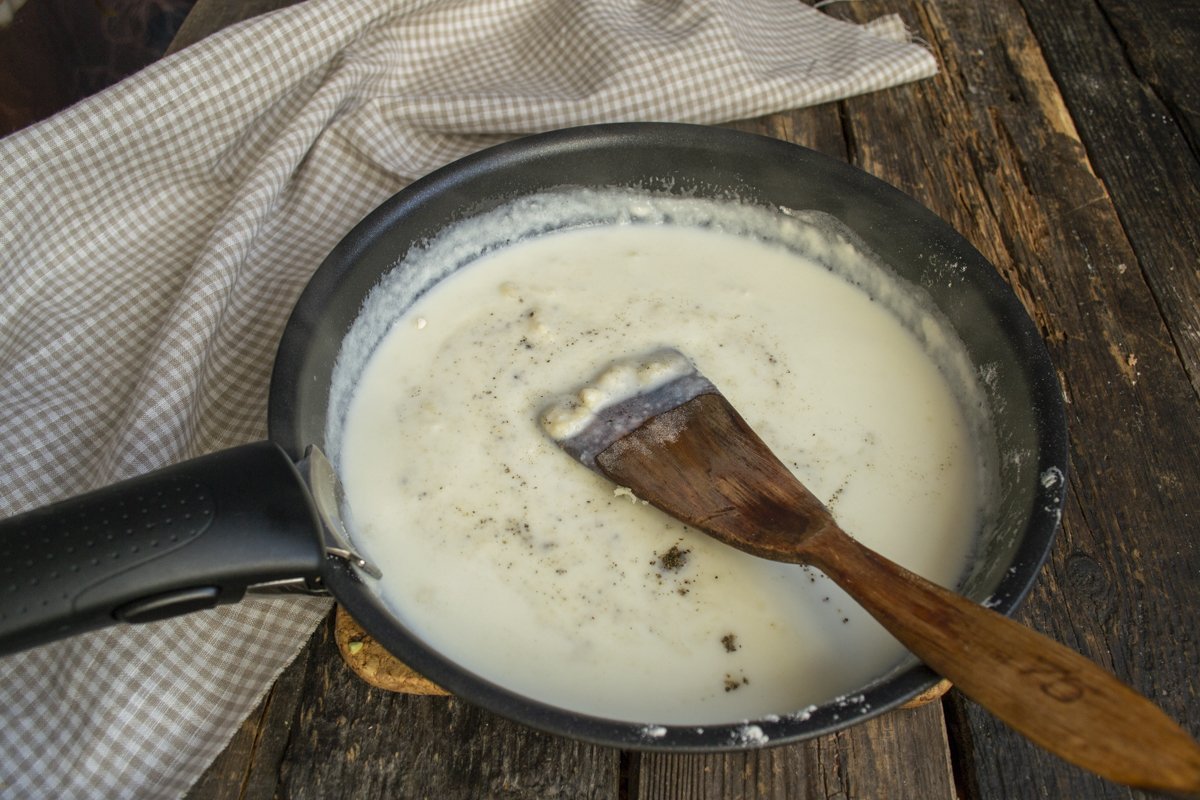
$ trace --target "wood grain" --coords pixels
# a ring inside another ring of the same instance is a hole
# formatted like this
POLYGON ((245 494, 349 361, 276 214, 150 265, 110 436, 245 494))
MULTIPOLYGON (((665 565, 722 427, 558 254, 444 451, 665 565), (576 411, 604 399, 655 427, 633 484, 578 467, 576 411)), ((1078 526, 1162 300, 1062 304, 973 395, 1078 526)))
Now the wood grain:
POLYGON ((633 757, 628 797, 640 800, 684 800, 688 798, 720 798, 724 800, 756 798, 861 798, 873 800, 950 800, 956 796, 949 760, 929 756, 946 750, 946 736, 940 707, 936 704, 913 710, 890 713, 833 735, 799 744, 749 752, 701 755, 647 754, 633 757))
MULTIPOLYGON (((1137 260, 1123 263, 1139 272, 1150 289, 1168 333, 1172 360, 1178 354, 1195 390, 1200 390, 1200 306, 1194 300, 1200 293, 1200 276, 1195 257, 1200 245, 1200 81, 1185 41, 1200 42, 1200 6, 1196 3, 1155 3, 1157 14, 1145 14, 1143 5, 1109 0, 1094 4, 1061 5, 1043 0, 1025 0, 1026 13, 1038 23, 1037 36, 1047 44, 1047 66, 1063 90, 1094 169, 1113 200, 1120 226, 1137 260)), ((1099 250, 1091 261, 1098 267, 1107 254, 1099 250)))
POLYGON ((178 51, 221 29, 262 14, 300 2, 302 0, 197 0, 177 32, 167 51, 168 55, 178 51))

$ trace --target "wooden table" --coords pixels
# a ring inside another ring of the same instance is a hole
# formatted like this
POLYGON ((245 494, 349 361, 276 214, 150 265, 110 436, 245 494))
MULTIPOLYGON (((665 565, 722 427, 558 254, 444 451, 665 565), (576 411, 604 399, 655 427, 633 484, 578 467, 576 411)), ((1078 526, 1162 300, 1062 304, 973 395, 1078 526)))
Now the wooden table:
MULTIPOLYGON (((900 188, 948 220, 993 262, 1025 304, 1049 345, 1068 404, 1072 474, 1062 531, 1041 579, 1017 617, 1111 669, 1200 736, 1200 537, 1191 500, 1200 484, 1200 79, 1194 63, 1200 44, 1200 5, 1194 0, 996 0, 990 3, 864 0, 826 7, 835 16, 861 20, 896 10, 936 54, 942 71, 932 80, 848 100, 737 123, 737 127, 797 142, 850 162, 900 188)), ((392 694, 370 688, 344 667, 326 623, 193 791, 192 799, 281 797, 580 798, 646 800, 653 798, 1118 798, 1131 793, 1085 774, 1028 744, 955 692, 919 710, 898 711, 830 736, 799 744, 734 754, 674 755, 620 752, 541 734, 453 699, 392 694)), ((284 3, 198 1, 177 42, 177 48, 238 18, 284 3)))

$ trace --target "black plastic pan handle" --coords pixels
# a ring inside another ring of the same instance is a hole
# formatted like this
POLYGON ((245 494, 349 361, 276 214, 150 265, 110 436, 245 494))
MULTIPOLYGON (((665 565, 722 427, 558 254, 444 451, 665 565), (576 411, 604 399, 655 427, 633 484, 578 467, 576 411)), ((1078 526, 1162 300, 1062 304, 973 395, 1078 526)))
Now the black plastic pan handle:
POLYGON ((119 622, 150 621, 241 600, 250 585, 298 577, 316 581, 325 556, 319 517, 299 471, 282 449, 270 442, 260 442, 197 458, 36 510, 0 522, 0 656, 119 622))

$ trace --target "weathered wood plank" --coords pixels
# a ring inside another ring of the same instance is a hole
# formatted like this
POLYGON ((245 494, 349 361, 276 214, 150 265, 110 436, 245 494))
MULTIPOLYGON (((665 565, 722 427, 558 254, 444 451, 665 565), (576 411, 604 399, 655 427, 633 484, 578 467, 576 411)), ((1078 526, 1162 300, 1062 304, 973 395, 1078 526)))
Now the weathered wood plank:
POLYGON ((848 160, 848 150, 843 128, 839 104, 829 103, 819 106, 773 114, 755 119, 731 122, 727 127, 780 139, 810 148, 843 161, 848 160))
MULTIPOLYGON (((1194 539, 1185 488, 1200 481, 1200 414, 1177 336, 1181 324, 1200 296, 1189 280, 1172 283, 1179 300, 1167 302, 1143 256, 1151 250, 1134 250, 1122 221, 1140 200, 1134 195, 1115 198, 1093 171, 1078 130, 1022 10, 1014 1, 980 6, 969 4, 913 5, 914 18, 944 67, 918 105, 904 102, 910 95, 890 91, 852 101, 850 121, 862 166, 922 199, 966 235, 1000 268, 1041 326, 1066 387, 1072 436, 1073 487, 1061 537, 1043 579, 1022 611, 1022 618, 1110 668, 1197 732, 1198 657, 1193 620, 1200 616, 1200 551, 1194 539)), ((1065 765, 1023 741, 973 705, 955 702, 951 723, 965 796, 1128 797, 1129 793, 1065 765)), ((1194 238, 1179 236, 1155 250, 1194 266, 1197 259, 1194 238)), ((1129 153, 1096 136, 1087 145, 1119 160, 1129 153)), ((1061 22, 1064 6, 1046 3, 1045 14, 1061 22)), ((1084 36, 1078 21, 1061 34, 1084 36)), ((867 2, 848 11, 869 14, 873 5, 867 2)))
POLYGON ((1153 1, 1132 5, 1119 0, 1064 4, 1042 0, 1022 0, 1032 26, 1047 55, 1048 65, 1062 91, 1094 169, 1111 195, 1142 272, 1152 289, 1195 390, 1200 392, 1200 274, 1195 257, 1200 248, 1200 78, 1194 65, 1200 43, 1200 4, 1153 1))
POLYGON ((239 2, 229 2, 225 0, 197 0, 177 32, 166 52, 168 55, 178 51, 223 28, 241 21, 300 2, 300 0, 239 0, 239 2))
POLYGON ((551 797, 616 800, 620 782, 620 752, 539 733, 452 698, 405 695, 374 689, 353 675, 340 658, 333 640, 332 624, 325 624, 318 633, 301 692, 301 701, 280 768, 278 794, 291 798, 397 797, 529 799, 551 797))
MULTIPOLYGON (((1114 0, 1100 0, 1098 6, 1121 45, 1121 53, 1128 59, 1131 70, 1148 90, 1165 106, 1171 119, 1150 120, 1151 125, 1159 121, 1178 125, 1188 142, 1193 155, 1200 154, 1200 73, 1195 68, 1197 44, 1200 40, 1200 4, 1194 0, 1181 2, 1114 0)), ((1035 12, 1031 4, 1030 11, 1035 30, 1041 38, 1044 32, 1052 69, 1056 69, 1062 44, 1059 39, 1050 39, 1051 32, 1042 22, 1041 9, 1035 12)), ((1076 87, 1063 75, 1064 91, 1073 99, 1076 87)))
POLYGON ((265 698, 244 722, 229 744, 187 794, 188 800, 268 800, 273 797, 278 780, 278 765, 288 740, 312 648, 311 644, 303 649, 292 664, 285 668, 265 698))
POLYGON ((655 754, 635 756, 630 795, 637 800, 680 800, 687 798, 758 800, 810 800, 816 798, 861 798, 875 800, 933 800, 956 797, 948 758, 940 757, 948 751, 940 705, 935 703, 911 710, 899 710, 833 735, 794 745, 742 753, 699 755, 655 754))

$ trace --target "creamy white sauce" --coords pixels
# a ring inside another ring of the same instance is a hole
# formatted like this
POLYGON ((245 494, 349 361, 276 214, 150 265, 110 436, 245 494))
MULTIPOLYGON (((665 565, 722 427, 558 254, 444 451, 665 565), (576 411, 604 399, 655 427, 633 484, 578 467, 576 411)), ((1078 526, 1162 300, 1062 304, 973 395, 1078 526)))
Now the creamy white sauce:
MULTIPOLYGON (((704 201, 636 201, 650 204, 638 214, 601 213, 620 223, 544 234, 480 256, 496 225, 521 228, 521 209, 467 228, 468 243, 433 243, 371 297, 340 358, 328 434, 345 488, 355 543, 385 574, 377 589, 400 619, 434 648, 499 685, 566 709, 654 725, 730 722, 809 712, 812 705, 855 693, 903 661, 904 650, 822 574, 812 569, 770 563, 730 549, 629 497, 561 452, 539 426, 538 415, 556 393, 581 383, 614 358, 670 345, 687 352, 780 457, 860 541, 944 586, 956 585, 980 528, 990 466, 977 442, 987 427, 963 411, 979 404, 966 356, 925 306, 850 244, 820 225, 704 201), (429 290, 441 269, 475 263, 429 290), (767 229, 790 247, 754 240, 767 229)), ((629 196, 580 200, 581 204, 627 210, 629 196)))

